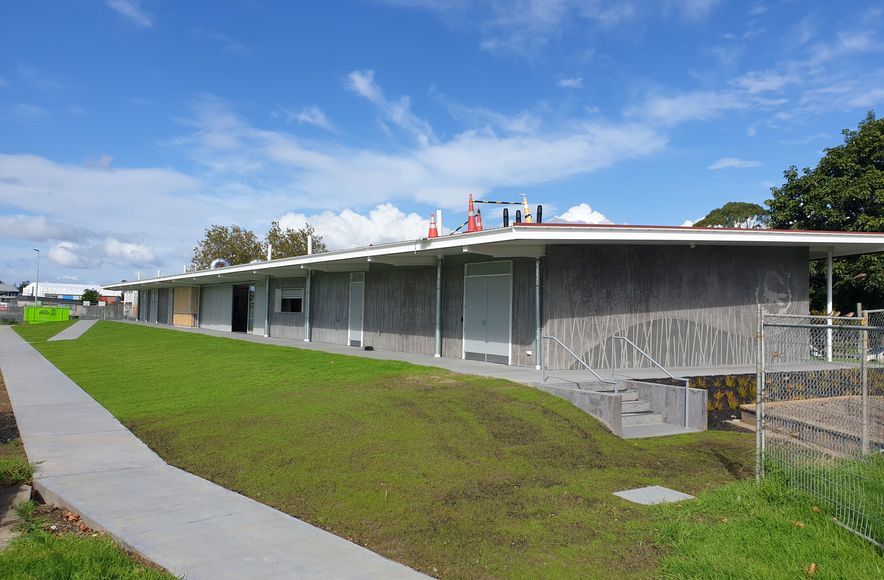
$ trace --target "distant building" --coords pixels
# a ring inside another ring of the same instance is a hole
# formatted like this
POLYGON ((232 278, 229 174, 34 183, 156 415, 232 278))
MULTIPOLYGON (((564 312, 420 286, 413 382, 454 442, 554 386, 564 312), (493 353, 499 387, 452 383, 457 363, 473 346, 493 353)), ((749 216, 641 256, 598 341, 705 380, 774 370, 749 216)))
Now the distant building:
POLYGON ((44 282, 40 282, 39 284, 31 283, 24 287, 21 294, 21 298, 28 297, 34 298, 35 288, 37 288, 38 298, 48 302, 74 302, 81 301, 83 293, 88 289, 94 289, 99 292, 101 302, 112 304, 119 302, 123 293, 119 291, 106 290, 99 286, 95 285, 44 282))
POLYGON ((8 284, 0 283, 0 302, 6 302, 11 301, 16 299, 20 294, 18 287, 8 284))

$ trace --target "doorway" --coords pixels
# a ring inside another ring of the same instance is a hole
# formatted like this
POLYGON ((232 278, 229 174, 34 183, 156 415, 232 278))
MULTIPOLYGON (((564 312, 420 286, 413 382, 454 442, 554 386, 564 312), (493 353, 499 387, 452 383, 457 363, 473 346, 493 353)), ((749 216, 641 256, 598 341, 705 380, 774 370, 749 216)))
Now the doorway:
POLYGON ((247 285, 233 285, 231 328, 232 332, 248 332, 250 297, 250 287, 247 285))
POLYGON ((466 359, 506 364, 510 364, 512 276, 512 263, 507 261, 470 264, 465 265, 464 291, 463 356, 466 359))

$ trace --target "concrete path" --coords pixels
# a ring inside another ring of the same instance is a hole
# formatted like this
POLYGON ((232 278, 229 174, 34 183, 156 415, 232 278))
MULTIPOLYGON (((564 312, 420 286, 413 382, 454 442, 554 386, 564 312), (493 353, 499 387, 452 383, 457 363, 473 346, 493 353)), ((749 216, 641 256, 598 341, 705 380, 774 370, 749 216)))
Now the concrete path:
POLYGON ((28 485, 17 485, 7 487, 0 491, 0 551, 5 550, 11 540, 18 536, 18 527, 21 523, 21 519, 18 514, 17 507, 21 504, 30 500, 31 492, 31 487, 28 485))
MULTIPOLYGON (((266 337, 259 335, 174 326, 126 320, 118 322, 245 341, 326 352, 375 359, 401 361, 424 366, 433 366, 455 372, 504 379, 534 386, 541 381, 541 372, 531 367, 524 367, 444 357, 437 357, 404 352, 377 350, 367 351, 360 348, 325 343, 307 342, 300 340, 266 337)), ((734 374, 755 374, 755 367, 747 365, 719 367, 689 367, 668 369, 675 375, 684 377, 734 374)), ((546 370, 548 384, 596 383, 597 379, 586 370, 546 370)), ((631 379, 665 378, 665 374, 654 368, 637 368, 633 369, 618 369, 616 379, 631 379)), ((608 379, 611 371, 599 370, 601 376, 608 379)))
POLYGON ((95 324, 98 320, 79 320, 52 337, 47 340, 49 341, 72 340, 79 338, 95 324))
POLYGON ((29 460, 35 464, 34 486, 46 501, 79 512, 88 526, 104 530, 122 544, 176 574, 192 579, 209 578, 419 578, 421 574, 368 550, 276 510, 168 465, 80 388, 8 327, 0 327, 0 365, 29 460))

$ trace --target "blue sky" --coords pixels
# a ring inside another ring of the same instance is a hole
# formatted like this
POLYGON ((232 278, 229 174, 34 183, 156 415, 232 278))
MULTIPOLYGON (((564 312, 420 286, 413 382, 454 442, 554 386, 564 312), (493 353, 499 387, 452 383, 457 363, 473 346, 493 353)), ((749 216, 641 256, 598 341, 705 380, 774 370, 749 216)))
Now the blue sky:
MULTIPOLYGON (((99 283, 181 270, 206 225, 237 223, 263 233, 274 218, 296 227, 310 220, 334 249, 425 235, 427 215, 439 206, 449 228, 464 220, 466 193, 511 200, 524 191, 532 204, 544 203, 544 215, 593 222, 681 225, 730 200, 763 201, 789 165, 811 166, 866 114, 884 104, 884 13, 879 2, 730 1, 409 0, 320 2, 121 0, 60 0, 56 2, 5 2, 0 12, 0 278, 8 282, 34 278, 34 247, 42 250, 41 280, 99 283)), ((491 226, 500 221, 496 211, 484 217, 491 226)))

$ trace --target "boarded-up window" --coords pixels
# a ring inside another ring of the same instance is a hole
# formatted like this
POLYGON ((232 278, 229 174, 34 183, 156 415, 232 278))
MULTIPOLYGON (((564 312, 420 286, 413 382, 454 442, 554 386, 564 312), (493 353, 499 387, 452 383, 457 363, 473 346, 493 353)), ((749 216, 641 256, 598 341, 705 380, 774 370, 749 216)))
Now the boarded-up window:
POLYGON ((301 288, 284 288, 276 290, 275 312, 301 313, 303 310, 303 304, 304 290, 301 288))

